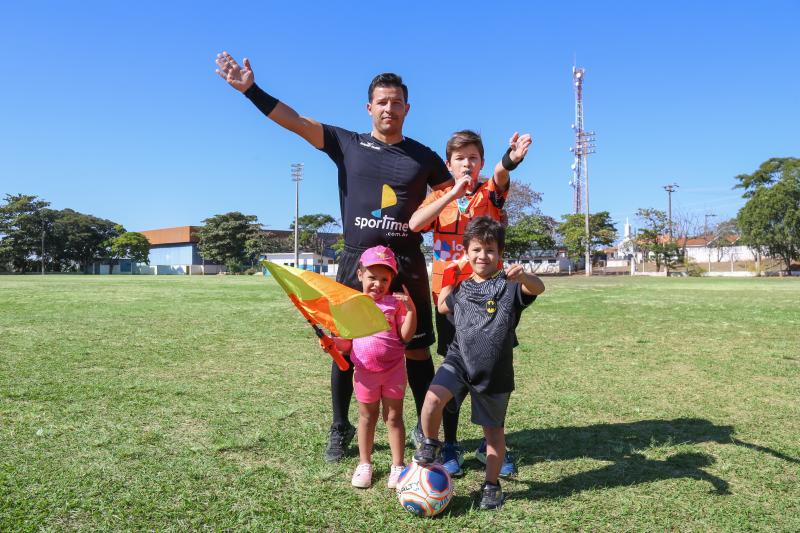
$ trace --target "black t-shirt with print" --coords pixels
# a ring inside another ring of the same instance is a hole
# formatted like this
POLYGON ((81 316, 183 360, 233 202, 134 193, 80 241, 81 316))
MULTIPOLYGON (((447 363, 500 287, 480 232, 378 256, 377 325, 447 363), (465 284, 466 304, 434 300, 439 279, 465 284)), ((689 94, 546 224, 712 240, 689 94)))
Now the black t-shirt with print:
POLYGON ((450 345, 445 360, 459 371, 464 379, 477 393, 504 393, 514 391, 513 348, 516 343, 515 329, 523 309, 532 303, 537 297, 523 293, 520 283, 508 281, 503 271, 499 271, 494 277, 479 283, 470 278, 461 283, 448 296, 446 302, 454 316, 455 328, 455 339, 450 345))
POLYGON ((323 124, 324 136, 324 145, 322 149, 337 165, 342 222, 345 243, 349 246, 363 248, 379 245, 387 245, 397 252, 418 249, 421 239, 420 234, 409 231, 408 222, 412 215, 425 198, 428 186, 434 187, 450 179, 450 175, 442 159, 429 148, 414 140, 407 138, 393 145, 386 144, 374 138, 369 134, 360 134, 333 126, 323 124))

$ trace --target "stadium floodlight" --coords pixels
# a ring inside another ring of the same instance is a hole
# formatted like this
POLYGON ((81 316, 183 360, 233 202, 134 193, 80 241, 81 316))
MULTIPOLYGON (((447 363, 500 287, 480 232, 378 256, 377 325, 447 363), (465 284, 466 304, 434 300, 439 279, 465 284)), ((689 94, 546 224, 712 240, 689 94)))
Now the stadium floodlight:
POLYGON ((304 163, 293 163, 291 166, 291 171, 292 181, 294 181, 296 185, 295 217, 294 228, 294 264, 295 268, 300 268, 299 261, 299 249, 298 245, 299 241, 299 231, 298 227, 299 211, 299 184, 303 177, 303 173, 304 163))

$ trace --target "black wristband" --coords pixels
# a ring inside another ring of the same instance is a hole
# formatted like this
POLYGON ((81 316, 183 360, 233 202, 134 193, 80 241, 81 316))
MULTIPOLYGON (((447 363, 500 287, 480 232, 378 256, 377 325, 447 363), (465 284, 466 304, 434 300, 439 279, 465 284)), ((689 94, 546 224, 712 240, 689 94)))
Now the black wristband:
POLYGON ((268 116, 278 104, 279 100, 270 95, 264 91, 254 83, 243 93, 264 115, 268 116))
POLYGON ((504 154, 502 158, 501 164, 506 170, 511 171, 515 170, 522 161, 517 162, 513 162, 510 157, 510 153, 512 149, 510 146, 504 154))

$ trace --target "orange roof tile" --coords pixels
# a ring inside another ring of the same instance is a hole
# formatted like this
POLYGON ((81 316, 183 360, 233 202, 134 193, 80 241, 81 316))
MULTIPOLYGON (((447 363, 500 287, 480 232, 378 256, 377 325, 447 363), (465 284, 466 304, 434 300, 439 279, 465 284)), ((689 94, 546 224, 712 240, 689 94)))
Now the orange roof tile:
POLYGON ((170 244, 180 244, 198 242, 196 233, 200 228, 195 226, 182 226, 180 227, 166 228, 143 231, 139 232, 147 238, 151 245, 170 244))

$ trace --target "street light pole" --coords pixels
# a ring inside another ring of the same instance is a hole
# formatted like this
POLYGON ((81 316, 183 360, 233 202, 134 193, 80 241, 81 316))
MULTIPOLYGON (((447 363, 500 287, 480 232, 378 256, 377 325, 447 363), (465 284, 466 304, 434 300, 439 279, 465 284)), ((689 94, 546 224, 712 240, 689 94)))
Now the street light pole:
POLYGON ((298 245, 299 241, 298 237, 299 233, 298 223, 299 215, 299 184, 303 177, 303 163, 293 163, 291 166, 292 181, 294 181, 296 185, 295 212, 294 231, 294 262, 295 268, 299 268, 299 249, 298 245))
POLYGON ((668 192, 668 222, 669 224, 668 229, 668 233, 670 242, 672 241, 673 237, 672 213, 671 200, 671 194, 679 187, 676 183, 662 187, 668 192))
POLYGON ((709 246, 708 231, 708 226, 707 222, 709 217, 715 217, 717 214, 709 213, 705 214, 704 231, 704 238, 706 242, 706 247, 708 263, 708 272, 712 271, 711 270, 711 259, 709 246))

